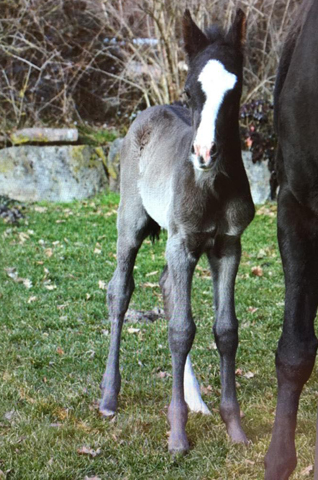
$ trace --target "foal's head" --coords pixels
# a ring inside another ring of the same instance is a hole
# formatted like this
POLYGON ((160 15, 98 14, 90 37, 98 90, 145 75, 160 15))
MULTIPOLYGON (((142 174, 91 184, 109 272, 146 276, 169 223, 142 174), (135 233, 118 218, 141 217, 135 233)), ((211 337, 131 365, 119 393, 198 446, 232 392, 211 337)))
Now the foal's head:
POLYGON ((243 47, 245 40, 245 28, 246 18, 242 10, 238 10, 230 30, 225 34, 221 29, 213 27, 203 33, 192 20, 190 12, 186 10, 183 21, 183 31, 185 48, 188 58, 189 69, 185 87, 185 92, 188 98, 192 112, 192 123, 194 131, 191 159, 195 168, 201 170, 210 170, 222 151, 231 149, 233 142, 239 141, 237 137, 239 105, 242 87, 243 53, 243 47))

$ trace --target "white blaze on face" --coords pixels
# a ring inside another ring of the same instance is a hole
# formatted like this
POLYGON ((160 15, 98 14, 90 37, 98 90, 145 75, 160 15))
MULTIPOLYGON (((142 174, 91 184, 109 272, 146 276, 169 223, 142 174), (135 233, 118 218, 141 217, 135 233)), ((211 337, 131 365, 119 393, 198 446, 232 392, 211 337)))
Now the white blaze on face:
POLYGON ((192 158, 199 169, 198 157, 202 157, 206 163, 209 161, 211 148, 215 140, 215 131, 217 116, 225 95, 229 90, 233 89, 237 81, 237 76, 227 71, 221 62, 217 60, 209 60, 198 77, 202 90, 205 94, 206 98, 201 114, 201 119, 194 142, 194 147, 195 155, 191 156, 196 158, 192 158))

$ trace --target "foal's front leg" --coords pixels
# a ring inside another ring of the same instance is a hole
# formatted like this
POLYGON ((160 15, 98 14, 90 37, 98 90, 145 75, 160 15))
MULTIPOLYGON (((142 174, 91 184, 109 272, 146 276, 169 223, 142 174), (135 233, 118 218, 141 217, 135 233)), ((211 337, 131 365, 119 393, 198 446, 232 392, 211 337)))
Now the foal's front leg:
POLYGON ((100 404, 100 413, 104 416, 108 416, 112 415, 116 412, 118 401, 118 396, 121 385, 121 378, 119 368, 119 360, 121 333, 125 315, 128 308, 129 302, 134 289, 133 269, 137 253, 140 246, 147 233, 147 223, 149 219, 142 207, 138 205, 131 205, 129 211, 122 198, 122 202, 119 209, 118 224, 117 259, 117 266, 114 274, 108 286, 107 298, 109 310, 109 315, 111 323, 111 337, 106 369, 101 386, 102 390, 102 398, 100 404))
POLYGON ((197 260, 187 249, 181 239, 175 236, 169 239, 167 245, 167 258, 170 280, 171 278, 173 307, 171 317, 169 323, 169 344, 172 357, 173 382, 171 402, 168 411, 168 418, 171 428, 169 442, 169 451, 173 453, 178 452, 185 452, 189 449, 189 445, 185 430, 188 415, 188 411, 184 396, 184 371, 187 356, 191 348, 195 334, 196 328, 192 316, 190 299, 191 293, 191 285, 193 273, 197 260))
POLYGON ((125 245, 125 241, 120 238, 118 239, 117 260, 117 267, 108 287, 107 297, 109 309, 109 315, 111 323, 111 338, 106 370, 103 377, 102 386, 102 398, 100 404, 100 413, 104 416, 111 416, 117 411, 118 396, 121 385, 121 377, 119 369, 119 357, 121 334, 124 319, 134 287, 134 282, 132 273, 137 252, 137 248, 125 245))
MULTIPOLYGON (((191 362, 190 355, 188 355, 186 361, 184 375, 184 392, 185 400, 191 412, 199 412, 208 415, 212 415, 201 396, 199 384, 195 376, 191 362)), ((160 279, 160 285, 163 297, 165 314, 167 320, 170 320, 173 312, 172 283, 169 274, 168 267, 166 264, 160 279)))
POLYGON ((215 315, 216 317, 213 329, 217 346, 220 356, 221 382, 221 396, 220 413, 222 418, 226 425, 228 433, 232 440, 239 443, 247 443, 247 438, 241 426, 240 415, 240 410, 236 395, 235 374, 235 357, 238 344, 238 323, 235 312, 234 295, 235 280, 240 260, 241 252, 240 238, 225 235, 216 237, 214 249, 209 252, 208 257, 213 276, 214 292, 215 315))

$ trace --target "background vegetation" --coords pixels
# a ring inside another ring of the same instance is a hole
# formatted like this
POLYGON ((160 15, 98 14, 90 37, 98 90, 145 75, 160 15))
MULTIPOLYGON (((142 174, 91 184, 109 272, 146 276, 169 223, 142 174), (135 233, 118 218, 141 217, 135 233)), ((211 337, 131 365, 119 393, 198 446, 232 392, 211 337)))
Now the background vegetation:
MULTIPOLYGON (((281 329, 284 290, 281 264, 276 243, 276 209, 274 205, 260 208, 253 222, 244 234, 242 260, 237 279, 236 300, 240 332, 236 377, 244 427, 251 443, 247 448, 230 443, 218 412, 220 391, 219 360, 212 333, 213 318, 211 281, 206 260, 202 259, 195 272, 193 290, 193 309, 198 329, 193 348, 192 358, 205 400, 212 412, 210 417, 190 413, 187 429, 191 444, 191 451, 186 457, 173 461, 167 451, 167 408, 171 393, 171 362, 167 337, 167 323, 164 319, 151 323, 128 323, 124 324, 121 351, 122 389, 118 414, 111 420, 102 420, 98 413, 99 385, 104 369, 110 336, 110 326, 105 301, 106 287, 115 268, 117 195, 101 196, 91 200, 65 205, 35 204, 24 209, 25 218, 17 225, 6 224, 0 218, 0 298, 1 304, 0 327, 0 479, 15 480, 63 480, 67 479, 136 480, 247 480, 264 478, 263 459, 270 440, 276 399, 276 382, 274 354, 281 329)), ((157 243, 144 242, 138 257, 135 272, 136 289, 131 302, 131 309, 146 310, 163 306, 158 281, 164 262, 165 235, 157 243)), ((317 391, 317 376, 314 372, 302 395, 297 429, 298 467, 293 479, 313 478, 317 391)))
POLYGON ((38 125, 43 123, 60 126, 88 122, 92 125, 114 124, 124 126, 135 116, 138 110, 153 104, 169 103, 182 98, 183 81, 186 73, 181 35, 181 18, 186 6, 190 9, 199 25, 203 28, 216 21, 228 29, 238 6, 244 9, 248 18, 248 28, 243 103, 256 98, 271 100, 276 68, 284 36, 300 0, 208 0, 204 2, 195 0, 0 0, 0 127, 4 130, 25 125, 38 125))

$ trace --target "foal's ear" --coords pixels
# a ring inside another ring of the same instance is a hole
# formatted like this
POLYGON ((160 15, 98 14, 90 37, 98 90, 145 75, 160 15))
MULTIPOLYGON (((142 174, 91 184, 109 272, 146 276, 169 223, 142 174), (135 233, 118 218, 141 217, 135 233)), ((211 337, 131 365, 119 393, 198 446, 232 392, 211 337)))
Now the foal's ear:
POLYGON ((227 36, 235 45, 241 49, 243 49, 246 41, 246 16, 244 12, 240 9, 238 9, 233 23, 228 32, 227 36))
POLYGON ((184 47, 189 59, 205 48, 209 43, 209 41, 205 35, 198 27, 192 19, 189 9, 186 9, 183 18, 182 25, 183 29, 184 47))

